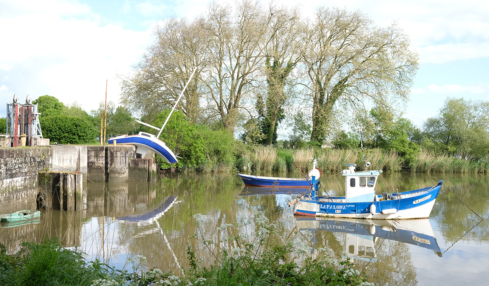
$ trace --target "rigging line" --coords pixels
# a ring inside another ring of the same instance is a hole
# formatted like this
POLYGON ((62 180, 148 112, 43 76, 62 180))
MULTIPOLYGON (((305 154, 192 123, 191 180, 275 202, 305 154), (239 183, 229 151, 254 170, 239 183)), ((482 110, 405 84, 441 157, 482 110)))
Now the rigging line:
POLYGON ((466 235, 469 233, 477 226, 483 221, 482 217, 481 220, 476 224, 468 231, 458 239, 449 247, 442 253, 442 255, 444 254, 452 247, 461 239, 466 235))
POLYGON ((475 214, 482 220, 483 220, 483 218, 471 208, 454 192, 451 188, 448 188, 448 190, 450 190, 461 202, 475 214))
MULTIPOLYGON (((294 164, 295 166, 300 172, 304 177, 307 182, 311 185, 311 188, 313 188, 311 181, 308 180, 309 176, 298 166, 294 160, 294 164)), ((328 191, 323 188, 322 185, 319 185, 321 189, 321 190, 325 191, 329 199, 331 199, 330 195, 329 195, 328 191)))
POLYGON ((160 231, 163 235, 165 242, 172 253, 173 256, 176 263, 178 267, 182 272, 183 275, 184 273, 184 272, 178 261, 178 260, 174 252, 171 247, 169 242, 164 232, 160 226, 160 225, 156 219, 155 221, 157 225, 160 230, 160 231))

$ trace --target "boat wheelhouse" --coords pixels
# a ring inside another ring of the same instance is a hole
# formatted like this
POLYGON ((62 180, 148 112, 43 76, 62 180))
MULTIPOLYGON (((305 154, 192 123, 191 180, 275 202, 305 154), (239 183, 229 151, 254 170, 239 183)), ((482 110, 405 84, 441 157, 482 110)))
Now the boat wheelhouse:
POLYGON ((355 164, 348 164, 348 169, 341 172, 345 179, 345 197, 340 197, 318 196, 318 179, 313 177, 314 184, 309 194, 298 198, 288 205, 295 205, 294 215, 354 218, 383 219, 405 219, 428 218, 430 214, 443 182, 441 180, 437 185, 407 192, 376 195, 375 189, 378 177, 383 171, 378 170, 355 172, 355 164))

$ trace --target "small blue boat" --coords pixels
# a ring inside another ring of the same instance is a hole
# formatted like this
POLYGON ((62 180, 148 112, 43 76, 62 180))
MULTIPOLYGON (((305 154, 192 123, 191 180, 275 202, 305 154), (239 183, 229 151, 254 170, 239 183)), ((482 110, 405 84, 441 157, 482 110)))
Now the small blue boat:
POLYGON ((290 188, 311 188, 311 183, 304 178, 291 178, 269 177, 257 176, 241 174, 238 174, 244 182, 246 186, 267 187, 290 188))
POLYGON ((109 144, 113 144, 115 140, 115 142, 119 144, 131 144, 136 145, 137 149, 137 153, 143 156, 150 150, 154 152, 158 155, 162 157, 167 163, 173 164, 178 162, 176 157, 174 153, 168 148, 164 142, 160 140, 154 135, 149 133, 143 132, 139 132, 139 135, 123 135, 111 138, 108 140, 109 144))
POLYGON ((343 197, 332 197, 318 196, 318 176, 312 176, 312 182, 314 187, 311 187, 311 192, 292 201, 288 206, 295 205, 294 214, 306 216, 333 217, 352 218, 379 219, 407 219, 428 218, 441 188, 443 181, 439 181, 437 185, 420 189, 405 192, 379 195, 374 194, 378 176, 383 172, 374 170, 359 172, 355 172, 355 164, 348 164, 348 170, 343 170, 342 173, 345 178, 345 185, 346 195, 343 197))

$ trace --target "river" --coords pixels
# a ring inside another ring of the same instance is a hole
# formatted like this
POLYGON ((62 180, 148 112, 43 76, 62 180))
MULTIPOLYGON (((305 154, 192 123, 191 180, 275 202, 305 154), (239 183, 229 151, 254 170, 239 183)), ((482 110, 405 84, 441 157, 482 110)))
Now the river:
MULTIPOLYGON (((40 242, 47 237, 58 237, 63 246, 71 248, 76 246, 87 254, 89 260, 98 259, 120 269, 128 269, 127 259, 136 254, 146 256, 149 266, 176 273, 181 275, 181 269, 188 268, 186 253, 189 244, 206 265, 213 260, 209 250, 195 239, 194 235, 198 230, 209 240, 214 241, 213 250, 224 234, 216 228, 225 223, 240 223, 236 230, 242 235, 252 235, 254 231, 253 217, 261 210, 270 221, 279 223, 282 236, 286 237, 295 230, 307 230, 311 255, 319 247, 330 247, 338 259, 350 257, 358 270, 366 273, 369 281, 379 285, 487 285, 489 258, 489 176, 450 174, 425 174, 383 173, 379 178, 376 193, 404 191, 435 185, 440 179, 444 180, 442 190, 435 204, 429 220, 418 221, 380 222, 333 220, 314 220, 294 217, 291 209, 286 205, 298 191, 246 188, 237 175, 189 174, 182 173, 161 176, 155 183, 88 183, 87 210, 70 212, 47 210, 42 213, 40 220, 20 226, 1 224, 0 229, 0 242, 6 245, 9 254, 18 251, 20 241, 40 242), (483 222, 453 194, 452 189, 466 204, 483 217, 483 222), (195 213, 205 215, 206 220, 198 226, 194 218, 195 213)), ((322 186, 331 195, 344 195, 343 177, 339 174, 324 174, 321 179, 322 186)), ((219 247, 232 247, 221 243, 219 247)), ((299 176, 295 173, 288 176, 299 176)))

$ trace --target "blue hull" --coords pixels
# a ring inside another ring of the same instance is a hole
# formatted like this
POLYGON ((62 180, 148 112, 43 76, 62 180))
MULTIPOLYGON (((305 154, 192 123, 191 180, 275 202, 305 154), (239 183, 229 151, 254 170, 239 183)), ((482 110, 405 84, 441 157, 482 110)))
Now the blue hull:
POLYGON ((250 175, 238 174, 244 182, 246 186, 269 187, 290 188, 310 188, 311 186, 310 182, 305 179, 286 178, 254 176, 250 175))
POLYGON ((121 136, 108 139, 109 144, 113 144, 113 141, 116 140, 116 143, 123 144, 131 144, 152 150, 154 152, 161 157, 167 161, 168 163, 173 164, 178 162, 176 157, 173 153, 161 140, 157 139, 153 135, 153 138, 142 135, 135 135, 131 136, 121 136))
POLYGON ((335 217, 354 218, 389 219, 397 219, 428 218, 435 201, 442 185, 442 180, 436 186, 407 192, 399 193, 405 198, 380 201, 360 202, 342 202, 343 197, 332 197, 333 201, 326 197, 313 197, 309 199, 303 199, 299 200, 296 206, 294 215, 335 217), (371 215, 371 206, 374 205, 376 212, 371 215))

